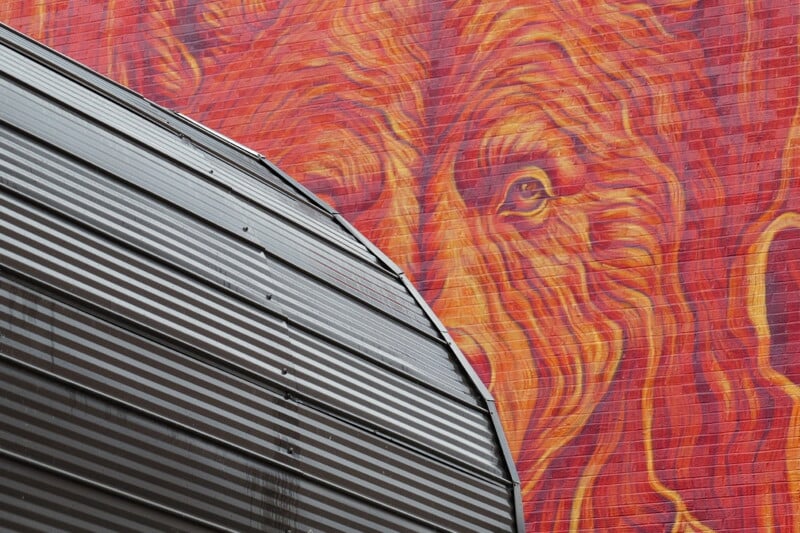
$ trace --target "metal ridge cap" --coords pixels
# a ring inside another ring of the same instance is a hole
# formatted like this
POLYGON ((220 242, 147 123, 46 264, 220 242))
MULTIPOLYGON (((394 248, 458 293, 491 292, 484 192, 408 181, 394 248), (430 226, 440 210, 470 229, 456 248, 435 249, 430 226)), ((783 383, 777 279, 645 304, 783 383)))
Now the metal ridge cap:
MULTIPOLYGON (((312 192, 298 181, 284 172, 264 155, 220 132, 209 127, 185 114, 148 101, 153 106, 159 110, 168 113, 176 119, 195 129, 206 134, 216 141, 236 150, 245 156, 258 163, 279 178, 298 193, 300 199, 307 201, 312 206, 317 208, 332 218, 337 212, 319 198, 312 192)), ((195 137, 190 140, 204 148, 214 149, 195 137)), ((214 153, 219 158, 224 159, 224 157, 214 153)))

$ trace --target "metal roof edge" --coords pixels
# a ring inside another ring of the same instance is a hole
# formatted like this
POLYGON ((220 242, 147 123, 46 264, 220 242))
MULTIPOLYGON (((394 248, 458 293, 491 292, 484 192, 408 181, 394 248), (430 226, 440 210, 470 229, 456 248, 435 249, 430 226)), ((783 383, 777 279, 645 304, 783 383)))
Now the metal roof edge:
POLYGON ((515 520, 518 533, 525 533, 525 525, 521 494, 521 482, 504 431, 502 427, 494 398, 461 351, 443 324, 406 276, 402 274, 401 279, 409 292, 443 336, 451 350, 472 382, 473 386, 479 391, 486 404, 512 485, 514 496, 514 504, 515 520))
POLYGON ((494 398, 450 335, 447 329, 420 294, 403 271, 374 244, 365 237, 342 216, 336 212, 335 217, 356 238, 388 268, 396 274, 412 297, 417 303, 442 336, 472 384, 479 393, 486 404, 490 417, 512 486, 514 498, 514 510, 517 533, 525 533, 525 525, 521 494, 521 483, 505 434, 500 421, 494 398))
POLYGON ((205 132, 231 147, 250 157, 258 162, 268 170, 280 178, 295 190, 306 200, 314 206, 325 212, 332 217, 338 214, 332 207, 320 199, 311 191, 301 183, 284 172, 274 163, 262 154, 231 138, 224 135, 217 131, 212 129, 183 113, 153 104, 162 109, 167 109, 173 116, 189 125, 205 132))

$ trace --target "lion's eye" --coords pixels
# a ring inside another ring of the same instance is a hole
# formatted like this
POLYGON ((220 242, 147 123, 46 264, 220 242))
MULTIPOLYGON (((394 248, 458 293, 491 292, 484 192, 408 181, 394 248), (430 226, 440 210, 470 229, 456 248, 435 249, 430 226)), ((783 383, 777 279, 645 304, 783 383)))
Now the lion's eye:
POLYGON ((528 215, 536 213, 542 209, 547 201, 551 197, 543 180, 537 177, 529 175, 525 175, 518 178, 513 181, 506 190, 505 198, 501 207, 501 211, 507 214, 524 215, 528 215))
POLYGON ((513 194, 522 201, 526 201, 535 199, 545 194, 544 188, 540 181, 535 179, 529 179, 516 183, 515 185, 513 194))

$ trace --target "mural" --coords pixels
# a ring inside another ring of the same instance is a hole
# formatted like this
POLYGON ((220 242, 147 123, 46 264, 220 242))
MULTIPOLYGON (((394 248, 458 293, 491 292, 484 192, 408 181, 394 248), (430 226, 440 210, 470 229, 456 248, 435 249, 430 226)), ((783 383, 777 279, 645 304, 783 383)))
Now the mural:
POLYGON ((797 1, 713 0, 359 1, 326 2, 161 0, 144 3, 53 0, 49 2, 7 1, 0 8, 0 19, 169 107, 173 107, 261 152, 333 205, 405 270, 450 330, 494 395, 521 477, 529 531, 639 530, 644 531, 800 531, 800 136, 797 1))

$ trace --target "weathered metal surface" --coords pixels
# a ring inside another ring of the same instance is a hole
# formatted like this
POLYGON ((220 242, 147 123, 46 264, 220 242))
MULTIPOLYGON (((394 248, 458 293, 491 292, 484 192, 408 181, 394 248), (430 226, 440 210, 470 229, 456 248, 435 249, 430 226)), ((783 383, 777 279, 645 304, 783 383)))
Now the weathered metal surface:
POLYGON ((0 307, 0 466, 10 477, 0 483, 0 500, 11 528, 348 531, 521 531, 518 487, 490 399, 432 315, 394 265, 304 189, 252 153, 186 119, 162 109, 5 28, 0 28, 0 307))

